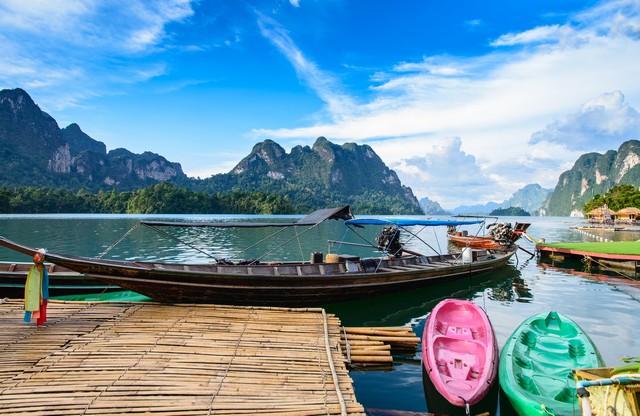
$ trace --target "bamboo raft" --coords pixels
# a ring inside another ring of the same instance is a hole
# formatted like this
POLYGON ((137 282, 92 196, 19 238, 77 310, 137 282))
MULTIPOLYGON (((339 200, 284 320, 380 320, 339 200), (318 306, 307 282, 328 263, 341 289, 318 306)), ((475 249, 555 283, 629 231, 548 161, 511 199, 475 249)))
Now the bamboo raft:
POLYGON ((341 330, 339 319, 319 309, 297 309, 194 305, 163 305, 151 303, 99 303, 53 302, 49 303, 47 324, 23 323, 23 302, 16 300, 0 301, 0 413, 4 415, 118 415, 131 413, 185 415, 225 414, 290 415, 364 414, 364 409, 357 401, 340 347, 341 330))
POLYGON ((342 351, 351 367, 368 367, 391 366, 393 362, 393 358, 392 353, 407 353, 414 355, 420 340, 411 327, 343 327, 341 342, 342 351))

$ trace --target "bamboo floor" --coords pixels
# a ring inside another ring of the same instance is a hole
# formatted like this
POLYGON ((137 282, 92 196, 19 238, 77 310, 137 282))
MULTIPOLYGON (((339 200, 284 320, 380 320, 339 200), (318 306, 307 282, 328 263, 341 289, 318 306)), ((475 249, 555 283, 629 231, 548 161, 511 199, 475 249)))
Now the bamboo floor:
POLYGON ((340 346, 340 322, 335 316, 326 314, 322 309, 297 309, 240 307, 209 305, 165 305, 150 303, 120 303, 50 302, 46 324, 23 323, 23 302, 19 300, 0 301, 0 415, 112 415, 131 414, 202 415, 213 414, 238 415, 242 414, 303 416, 307 415, 364 414, 364 409, 357 401, 340 346))

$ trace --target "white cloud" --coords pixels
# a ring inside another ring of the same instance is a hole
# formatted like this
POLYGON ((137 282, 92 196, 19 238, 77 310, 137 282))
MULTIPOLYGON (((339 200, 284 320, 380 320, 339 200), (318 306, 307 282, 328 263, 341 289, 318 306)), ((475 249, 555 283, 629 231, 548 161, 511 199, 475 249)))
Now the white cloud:
POLYGON ((557 120, 546 126, 543 130, 533 133, 530 143, 534 144, 542 142, 557 143, 574 150, 587 151, 617 149, 620 143, 630 139, 640 139, 640 114, 626 102, 623 94, 619 91, 605 93, 587 102, 576 112, 569 114, 562 120, 557 120))
POLYGON ((552 26, 543 26, 519 33, 511 33, 500 36, 498 39, 491 43, 494 46, 511 46, 521 44, 525 44, 545 42, 559 42, 574 35, 574 30, 567 26, 554 25, 552 26))
POLYGON ((342 88, 339 82, 331 75, 323 71, 313 62, 306 57, 293 41, 285 29, 275 20, 258 12, 256 12, 260 29, 263 36, 279 49, 281 53, 285 56, 295 69, 300 79, 317 93, 321 99, 327 103, 327 110, 331 117, 336 121, 346 118, 354 111, 355 106, 352 99, 347 95, 342 93, 342 88))
POLYGON ((140 62, 139 68, 133 71, 121 63, 125 59, 141 57, 158 51, 167 40, 166 25, 172 22, 182 22, 194 13, 188 0, 124 0, 105 2, 90 0, 69 1, 45 0, 22 1, 8 0, 0 3, 0 88, 24 87, 38 98, 38 102, 48 108, 60 108, 79 105, 84 98, 114 92, 114 86, 138 82, 164 74, 166 70, 164 63, 140 62))
MULTIPOLYGON (((427 196, 445 206, 468 197, 467 204, 486 200, 494 195, 491 186, 457 187, 448 179, 456 169, 465 169, 458 164, 451 164, 449 170, 418 171, 420 163, 407 163, 408 155, 429 155, 442 137, 461 137, 466 156, 474 157, 476 166, 491 185, 505 186, 505 199, 523 183, 539 183, 545 187, 554 187, 560 172, 574 162, 577 155, 575 147, 567 147, 557 136, 554 143, 531 140, 532 134, 565 114, 571 114, 579 104, 608 91, 622 91, 631 103, 640 103, 640 84, 636 81, 640 68, 640 4, 635 0, 623 0, 603 3, 569 18, 564 25, 534 27, 520 33, 509 33, 494 40, 495 52, 479 57, 429 56, 420 61, 399 63, 389 71, 375 73, 371 83, 372 98, 354 110, 352 105, 337 106, 333 103, 347 94, 334 95, 318 85, 303 70, 298 73, 326 104, 328 116, 318 123, 300 128, 256 129, 255 134, 289 141, 310 140, 322 135, 335 142, 353 141, 369 143, 386 163, 397 168, 400 179, 410 185, 418 197, 427 196), (433 183, 449 183, 459 194, 433 190, 433 183), (522 165, 521 176, 505 169, 515 161, 522 165), (545 146, 555 151, 548 157, 542 156, 545 146)), ((621 113, 624 104, 620 102, 616 119, 612 103, 598 111, 590 110, 589 116, 601 118, 590 123, 603 126, 605 116, 610 136, 601 145, 616 149, 625 135, 619 133, 635 131, 633 118, 629 107, 625 118, 621 113)), ((461 155, 452 150, 447 156, 461 155)), ((289 54, 288 59, 294 63, 293 55, 289 54)), ((567 129, 568 121, 560 126, 567 129)))
MULTIPOLYGON (((459 137, 449 137, 437 141, 426 152, 402 159, 391 166, 398 174, 402 173, 404 184, 410 186, 414 192, 423 195, 428 195, 431 200, 446 201, 446 208, 453 208, 458 205, 469 202, 468 195, 477 195, 492 194, 498 187, 497 182, 488 175, 477 162, 474 156, 467 153, 461 149, 462 141, 459 137)), ((473 203, 481 203, 487 201, 476 201, 473 203)))

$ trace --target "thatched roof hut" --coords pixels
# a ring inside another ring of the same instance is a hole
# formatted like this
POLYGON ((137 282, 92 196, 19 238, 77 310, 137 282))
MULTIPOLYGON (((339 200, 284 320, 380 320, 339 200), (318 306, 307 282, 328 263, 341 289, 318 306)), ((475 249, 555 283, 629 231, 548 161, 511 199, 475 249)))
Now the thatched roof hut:
POLYGON ((616 212, 615 215, 617 220, 626 221, 636 221, 639 217, 640 219, 640 209, 639 209, 635 207, 626 207, 616 212))
POLYGON ((611 221, 616 213, 610 209, 606 205, 601 207, 593 209, 591 212, 586 213, 586 217, 591 221, 611 221))

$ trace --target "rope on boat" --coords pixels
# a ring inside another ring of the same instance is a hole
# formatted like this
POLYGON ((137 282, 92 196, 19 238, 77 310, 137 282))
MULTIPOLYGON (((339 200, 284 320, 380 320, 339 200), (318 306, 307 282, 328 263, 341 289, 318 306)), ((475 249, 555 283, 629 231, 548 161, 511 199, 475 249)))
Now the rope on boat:
POLYGON ((101 258, 121 242, 132 232, 140 226, 141 224, 142 223, 138 222, 125 233, 122 237, 112 244, 96 257, 99 259, 101 258))
POLYGON ((328 325, 326 311, 322 309, 323 322, 324 330, 325 348, 332 375, 334 381, 334 385, 337 396, 340 403, 341 415, 347 415, 347 411, 344 399, 341 392, 338 378, 333 361, 329 344, 328 325))

